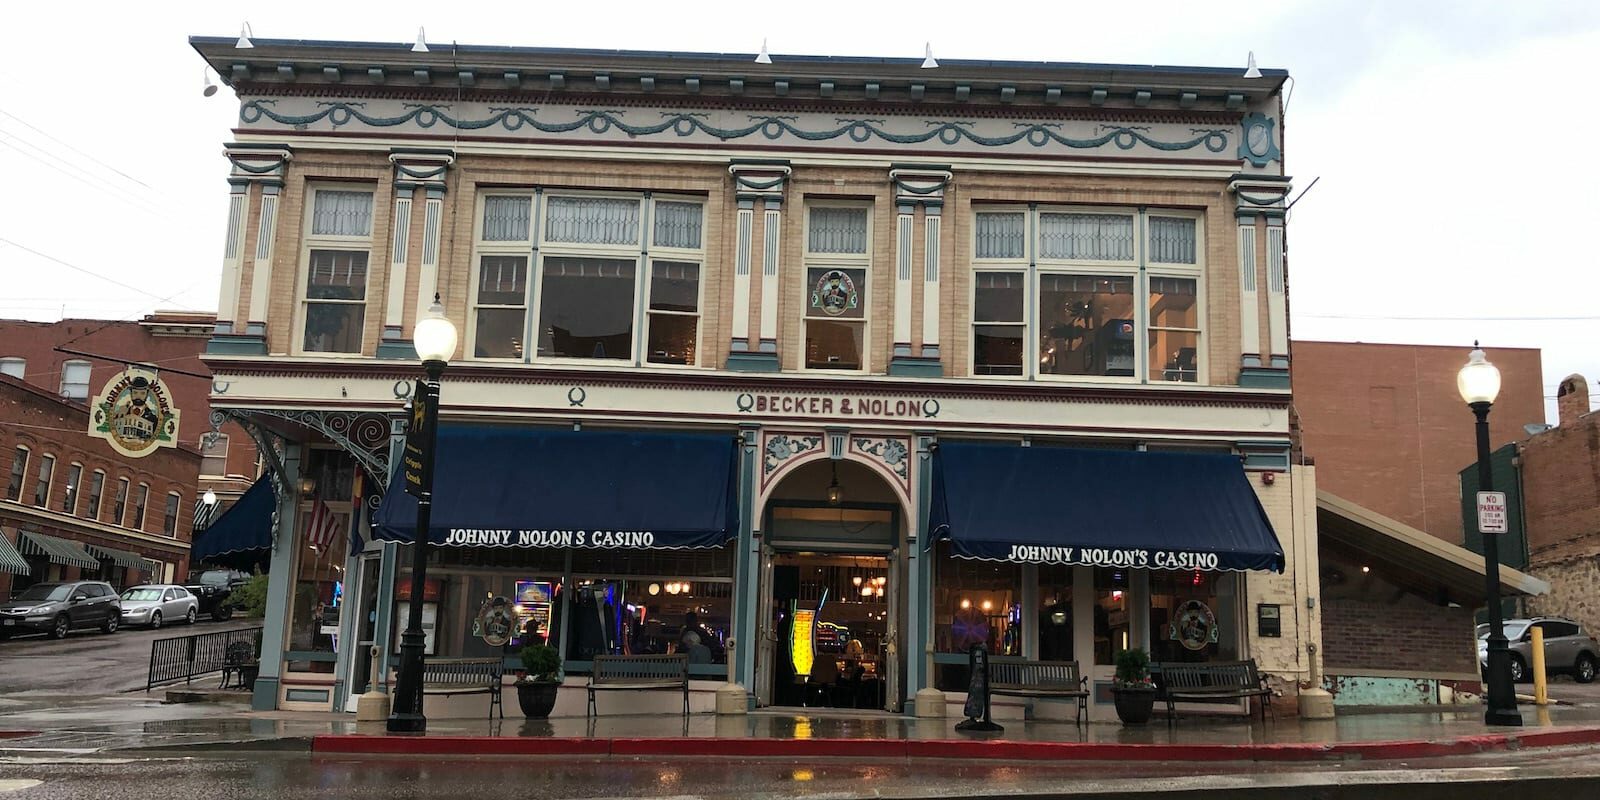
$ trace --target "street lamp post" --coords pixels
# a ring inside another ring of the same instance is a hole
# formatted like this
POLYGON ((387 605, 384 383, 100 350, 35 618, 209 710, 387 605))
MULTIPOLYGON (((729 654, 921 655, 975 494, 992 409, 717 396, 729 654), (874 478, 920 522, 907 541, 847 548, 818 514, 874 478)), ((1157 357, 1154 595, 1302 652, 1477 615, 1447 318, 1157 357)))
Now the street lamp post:
MULTIPOLYGON (((1520 726, 1523 721, 1517 708, 1507 640, 1504 635, 1502 616, 1497 535, 1484 533, 1480 524, 1479 533, 1484 547, 1487 609, 1490 627, 1486 655, 1487 705, 1485 723, 1491 725, 1520 726)), ((1458 372, 1458 391, 1476 417, 1477 466, 1480 492, 1492 491, 1488 414, 1500 388, 1501 378, 1499 370, 1486 360, 1484 352, 1475 343, 1467 364, 1458 372)))
POLYGON ((417 516, 412 545, 413 560, 411 573, 407 625, 401 636, 401 657, 392 713, 387 722, 387 731, 420 733, 426 730, 422 688, 425 642, 421 621, 429 539, 439 386, 443 372, 456 349, 457 333, 436 296, 428 316, 415 325, 413 341, 425 371, 425 382, 413 396, 422 402, 419 482, 413 493, 417 496, 417 516))

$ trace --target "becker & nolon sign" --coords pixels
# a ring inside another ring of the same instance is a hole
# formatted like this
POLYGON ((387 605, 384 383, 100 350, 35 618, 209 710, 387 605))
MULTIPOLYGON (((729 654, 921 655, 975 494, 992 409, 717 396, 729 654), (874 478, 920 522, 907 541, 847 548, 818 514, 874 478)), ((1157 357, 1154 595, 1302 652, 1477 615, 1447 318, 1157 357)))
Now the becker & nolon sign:
POLYGON ((933 398, 901 397, 854 396, 785 392, 742 392, 735 398, 736 408, 742 413, 764 415, 802 415, 816 417, 858 417, 908 419, 936 418, 940 410, 940 403, 933 398))

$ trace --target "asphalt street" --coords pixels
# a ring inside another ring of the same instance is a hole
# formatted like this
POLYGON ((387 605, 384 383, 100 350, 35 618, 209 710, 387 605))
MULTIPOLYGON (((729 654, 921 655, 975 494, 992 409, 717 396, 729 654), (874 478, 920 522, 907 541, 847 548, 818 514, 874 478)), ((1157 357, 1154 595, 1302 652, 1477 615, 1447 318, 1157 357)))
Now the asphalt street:
POLYGON ((225 622, 201 621, 192 626, 170 625, 158 630, 124 628, 110 635, 94 631, 76 631, 63 640, 52 640, 43 634, 0 640, 0 698, 23 694, 41 695, 58 694, 105 694, 145 688, 152 641, 161 638, 259 626, 261 621, 236 618, 225 622))
POLYGON ((528 800, 638 798, 725 800, 891 798, 1071 797, 1083 800, 1164 796, 1198 800, 1215 798, 1353 800, 1471 800, 1521 792, 1533 796, 1593 797, 1600 793, 1600 760, 1589 750, 1438 759, 1442 764, 1303 765, 1298 768, 1243 765, 1204 775, 1189 774, 1196 765, 1160 763, 899 763, 877 764, 835 761, 760 763, 697 759, 588 761, 567 759, 471 758, 321 758, 289 753, 239 753, 210 756, 48 760, 8 758, 0 761, 0 798, 21 800, 127 798, 131 787, 158 787, 163 800, 202 798, 221 800, 359 798, 516 797, 528 800))

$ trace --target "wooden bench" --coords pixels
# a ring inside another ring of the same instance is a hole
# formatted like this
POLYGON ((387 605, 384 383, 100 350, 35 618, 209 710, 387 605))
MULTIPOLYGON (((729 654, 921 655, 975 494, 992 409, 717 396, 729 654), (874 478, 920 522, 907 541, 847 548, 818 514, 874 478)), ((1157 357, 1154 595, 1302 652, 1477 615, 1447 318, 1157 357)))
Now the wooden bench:
POLYGON ((424 695, 445 695, 487 693, 491 699, 489 715, 493 719, 498 706, 499 715, 503 720, 502 683, 504 672, 504 663, 502 658, 425 658, 422 682, 424 695))
POLYGON ((1075 720, 1081 724, 1087 717, 1087 704, 1088 692, 1085 678, 1081 675, 1077 661, 1034 661, 1016 657, 991 656, 989 660, 990 694, 1045 699, 1077 700, 1075 720))
POLYGON ((1264 676, 1258 673, 1256 662, 1252 659, 1243 661, 1200 663, 1184 663, 1162 662, 1151 673, 1159 696, 1166 701, 1169 725, 1176 719, 1175 703, 1182 701, 1206 702, 1219 700, 1261 698, 1261 719, 1265 721, 1272 694, 1264 676))
POLYGON ((669 655, 597 655, 594 659, 588 688, 587 716, 598 716, 595 692, 610 690, 643 690, 664 689, 681 690, 683 698, 683 715, 689 715, 689 666, 688 653, 669 655))

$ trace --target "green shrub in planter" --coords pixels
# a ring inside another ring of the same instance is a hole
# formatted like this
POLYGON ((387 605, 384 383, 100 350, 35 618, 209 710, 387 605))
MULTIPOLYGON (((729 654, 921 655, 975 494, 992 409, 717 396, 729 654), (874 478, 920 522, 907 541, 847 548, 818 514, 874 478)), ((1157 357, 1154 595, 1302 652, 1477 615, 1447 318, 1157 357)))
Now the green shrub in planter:
POLYGON ((558 680, 561 667, 561 659, 556 649, 547 645, 527 645, 519 652, 527 680, 531 682, 554 682, 558 680))

